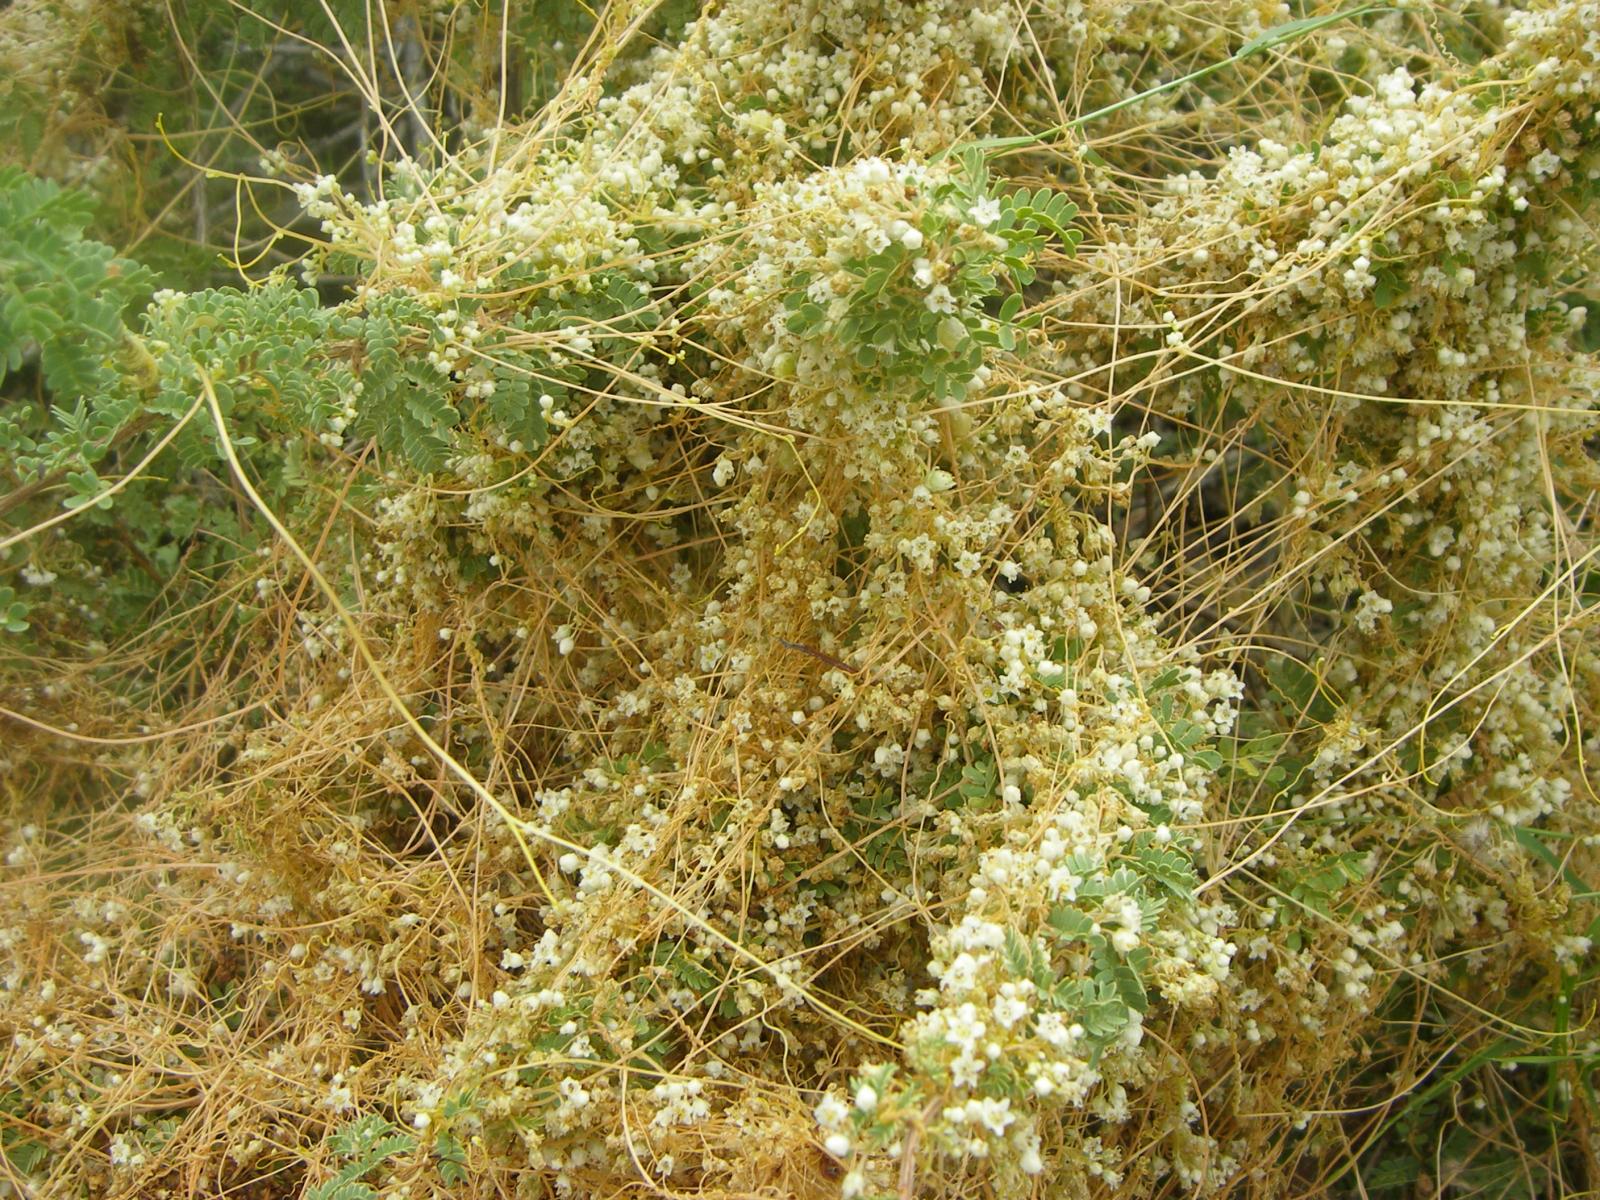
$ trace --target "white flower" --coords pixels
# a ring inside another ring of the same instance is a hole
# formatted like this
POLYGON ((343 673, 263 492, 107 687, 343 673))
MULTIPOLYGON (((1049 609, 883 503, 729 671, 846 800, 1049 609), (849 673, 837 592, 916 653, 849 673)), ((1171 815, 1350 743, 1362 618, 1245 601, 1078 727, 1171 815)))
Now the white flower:
POLYGON ((849 1116, 849 1109, 839 1097, 830 1093, 821 1100, 814 1110, 814 1116, 817 1122, 823 1129, 837 1130, 849 1116))
POLYGON ((1000 206, 997 200, 989 197, 984 197, 973 204, 970 213, 971 221, 981 228, 986 228, 997 221, 1001 214, 1000 206))

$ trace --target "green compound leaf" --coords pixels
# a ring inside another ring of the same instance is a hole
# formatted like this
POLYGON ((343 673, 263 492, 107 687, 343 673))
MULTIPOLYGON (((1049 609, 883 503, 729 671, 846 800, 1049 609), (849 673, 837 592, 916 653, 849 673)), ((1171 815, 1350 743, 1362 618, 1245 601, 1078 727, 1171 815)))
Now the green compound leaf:
POLYGON ((392 1123, 376 1114, 367 1114, 347 1124, 329 1136, 327 1145, 336 1155, 349 1160, 333 1178, 307 1191, 307 1200, 372 1200, 378 1194, 363 1178, 391 1158, 414 1150, 416 1143, 412 1136, 399 1131, 392 1123))
POLYGON ((1139 873, 1164 887, 1181 901, 1192 902, 1200 882, 1188 857, 1173 847, 1154 844, 1147 841, 1135 850, 1133 856, 1139 873))

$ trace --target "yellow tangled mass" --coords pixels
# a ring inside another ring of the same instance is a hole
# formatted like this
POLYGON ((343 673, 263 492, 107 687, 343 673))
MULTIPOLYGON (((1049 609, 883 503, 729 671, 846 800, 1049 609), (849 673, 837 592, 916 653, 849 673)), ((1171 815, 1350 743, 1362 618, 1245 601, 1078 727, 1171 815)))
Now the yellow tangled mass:
POLYGON ((0 99, 30 118, 0 129, 0 266, 46 275, 37 214, 69 194, 164 197, 142 227, 78 222, 73 289, 160 272, 123 308, 40 325, 0 288, 0 724, 0 1193, 24 1197, 865 1197, 1577 1197, 1600 1185, 1594 936, 1600 936, 1599 315, 1591 319, 1600 176, 1600 4, 1577 0, 1277 4, 1258 0, 734 0, 706 6, 310 5, 279 18, 203 4, 183 18, 141 0, 17 1, 0 17, 0 99), (184 128, 146 48, 165 37, 222 116, 184 128), (116 330, 94 363, 70 360, 73 321, 116 330), (233 266, 158 256, 219 244, 233 266))

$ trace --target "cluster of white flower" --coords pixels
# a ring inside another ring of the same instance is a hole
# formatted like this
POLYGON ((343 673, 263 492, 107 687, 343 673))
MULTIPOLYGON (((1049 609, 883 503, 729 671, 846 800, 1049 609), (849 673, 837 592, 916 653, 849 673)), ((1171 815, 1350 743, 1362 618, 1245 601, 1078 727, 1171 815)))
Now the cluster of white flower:
MULTIPOLYGON (((392 193, 364 205, 328 174, 295 186, 296 197, 309 216, 318 218, 332 248, 371 263, 362 293, 399 287, 446 305, 464 294, 490 294, 505 285, 499 276, 510 268, 516 280, 549 279, 556 291, 583 290, 585 271, 596 265, 630 260, 641 251, 626 222, 594 189, 585 163, 546 156, 525 171, 494 166, 461 191, 451 175, 430 175, 408 159, 395 166, 392 193)), ((646 196, 672 180, 640 169, 627 196, 646 196)))

